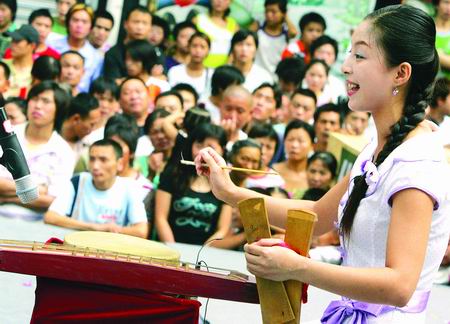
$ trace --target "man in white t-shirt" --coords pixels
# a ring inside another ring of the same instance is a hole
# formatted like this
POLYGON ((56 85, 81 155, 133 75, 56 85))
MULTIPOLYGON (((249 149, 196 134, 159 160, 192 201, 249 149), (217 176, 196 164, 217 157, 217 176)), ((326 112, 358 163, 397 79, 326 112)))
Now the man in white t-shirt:
POLYGON ((145 209, 141 198, 136 192, 136 188, 131 179, 119 177, 117 175, 121 166, 122 148, 118 143, 110 139, 103 139, 92 144, 89 153, 89 165, 90 173, 84 172, 72 178, 72 184, 68 183, 65 191, 60 193, 50 206, 48 211, 44 216, 44 221, 50 224, 73 229, 112 232, 147 238, 148 234, 148 227, 145 209))

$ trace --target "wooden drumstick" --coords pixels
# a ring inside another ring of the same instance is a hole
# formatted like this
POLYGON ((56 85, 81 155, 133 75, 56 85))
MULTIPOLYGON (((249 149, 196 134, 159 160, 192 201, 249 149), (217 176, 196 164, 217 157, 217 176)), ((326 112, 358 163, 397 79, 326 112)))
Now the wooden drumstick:
MULTIPOLYGON (((250 169, 237 167, 227 166, 221 166, 222 169, 237 171, 242 172, 258 173, 263 174, 280 175, 276 172, 271 170, 267 171, 254 169, 250 169)), ((195 162, 182 159, 180 162, 182 164, 195 166, 195 162)), ((201 166, 204 167, 209 167, 206 163, 202 163, 201 166)))

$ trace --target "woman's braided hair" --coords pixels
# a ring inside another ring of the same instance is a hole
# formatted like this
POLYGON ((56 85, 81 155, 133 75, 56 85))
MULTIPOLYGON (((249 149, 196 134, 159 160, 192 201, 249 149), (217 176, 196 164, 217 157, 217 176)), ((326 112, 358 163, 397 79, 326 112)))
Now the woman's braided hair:
MULTIPOLYGON (((391 130, 382 149, 378 155, 374 164, 378 167, 388 157, 390 153, 402 143, 406 137, 425 118, 425 111, 432 93, 433 83, 439 67, 439 59, 435 47, 436 30, 433 19, 421 10, 407 5, 397 5, 383 8, 373 12, 365 18, 371 22, 377 42, 384 54, 387 66, 394 67, 404 62, 409 63, 412 68, 411 77, 409 83, 402 116, 395 124, 391 126, 391 130)), ((364 174, 354 178, 354 186, 343 212, 343 216, 340 223, 340 229, 348 238, 360 201, 365 197, 368 187, 364 174)))

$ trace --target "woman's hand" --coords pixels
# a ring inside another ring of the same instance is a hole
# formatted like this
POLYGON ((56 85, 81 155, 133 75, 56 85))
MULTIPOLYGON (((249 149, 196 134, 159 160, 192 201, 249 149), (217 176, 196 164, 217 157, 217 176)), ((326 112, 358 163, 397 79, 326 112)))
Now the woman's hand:
POLYGON ((277 246, 277 244, 284 242, 279 239, 262 239, 252 244, 246 244, 244 247, 245 253, 245 257, 247 261, 247 269, 256 276, 276 281, 283 281, 293 279, 301 281, 302 273, 305 268, 307 259, 286 247, 277 246))
POLYGON ((213 149, 208 147, 201 150, 197 155, 195 159, 196 168, 198 176, 208 176, 210 184, 213 194, 219 199, 227 202, 227 197, 232 194, 233 191, 236 187, 231 180, 229 175, 229 171, 222 169, 222 166, 226 166, 226 161, 213 149), (208 166, 204 166, 205 163, 208 166))

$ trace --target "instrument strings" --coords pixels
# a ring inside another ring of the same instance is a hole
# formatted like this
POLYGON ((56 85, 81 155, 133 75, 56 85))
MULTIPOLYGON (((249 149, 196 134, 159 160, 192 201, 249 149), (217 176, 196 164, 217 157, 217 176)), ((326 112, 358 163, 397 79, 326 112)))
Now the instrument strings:
MULTIPOLYGON (((196 261, 195 264, 195 268, 200 271, 202 264, 206 267, 207 271, 208 273, 209 271, 209 267, 205 261, 203 260, 201 260, 199 261, 201 251, 202 251, 204 247, 215 241, 222 240, 222 238, 217 238, 206 241, 204 244, 203 244, 197 253, 196 261)), ((209 323, 206 319, 207 314, 207 310, 209 301, 209 298, 208 297, 205 304, 205 308, 203 318, 202 320, 203 324, 205 324, 209 323)))

